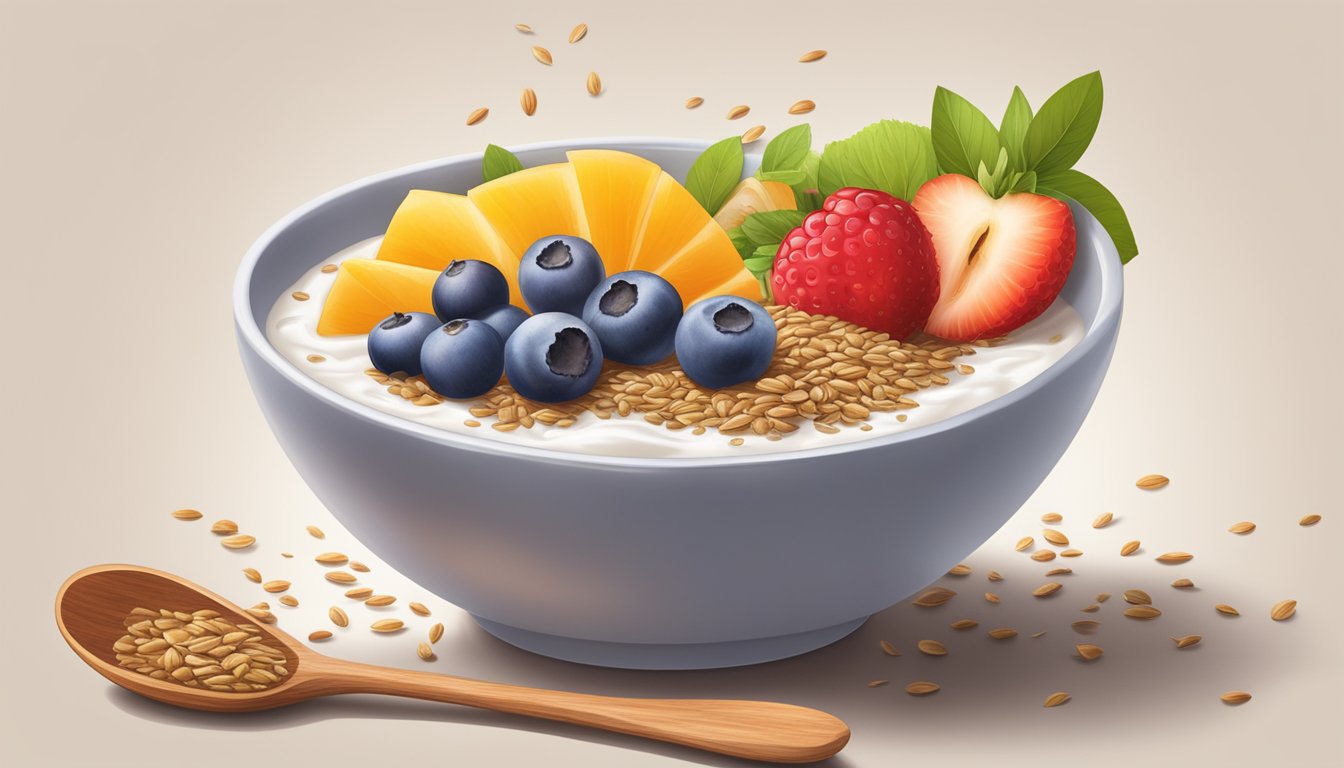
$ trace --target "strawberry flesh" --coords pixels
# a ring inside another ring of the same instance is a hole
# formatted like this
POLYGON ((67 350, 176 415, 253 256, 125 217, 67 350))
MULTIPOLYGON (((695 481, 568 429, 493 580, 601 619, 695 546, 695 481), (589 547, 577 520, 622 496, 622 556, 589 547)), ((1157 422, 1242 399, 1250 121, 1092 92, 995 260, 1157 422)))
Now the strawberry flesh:
POLYGON ((940 274, 940 297, 924 327, 928 333, 953 341, 968 341, 1005 335, 1036 318, 1055 300, 1066 282, 1075 257, 1076 233, 1071 211, 1065 202, 1033 193, 1014 193, 994 200, 974 180, 962 175, 947 174, 924 183, 912 203, 931 234, 940 274))

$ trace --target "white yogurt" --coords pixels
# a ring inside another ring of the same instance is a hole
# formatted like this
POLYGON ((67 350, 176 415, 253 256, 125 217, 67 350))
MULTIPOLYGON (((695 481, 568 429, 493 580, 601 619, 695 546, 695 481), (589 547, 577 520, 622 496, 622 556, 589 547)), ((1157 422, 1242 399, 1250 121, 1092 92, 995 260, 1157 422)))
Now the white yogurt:
MULTIPOLYGON (((482 426, 468 428, 470 401, 448 401, 440 406, 418 406, 390 393, 363 372, 371 366, 364 335, 323 337, 315 329, 335 273, 322 273, 320 264, 302 276, 272 307, 265 326, 268 339, 279 353, 316 381, 350 399, 377 410, 445 430, 508 443, 548 448, 563 452, 613 456, 682 458, 784 452, 873 439, 927 425, 960 414, 1018 388, 1049 368, 1083 338, 1085 328, 1074 308, 1059 299, 1040 317, 1010 335, 1006 343, 958 359, 976 370, 965 377, 953 370, 943 372, 952 382, 910 394, 920 407, 899 412, 876 412, 868 422, 874 429, 842 428, 838 434, 823 434, 807 425, 774 441, 752 434, 742 435, 745 445, 730 446, 730 437, 712 431, 696 436, 690 429, 674 431, 647 423, 640 414, 603 420, 585 413, 569 428, 540 425, 504 433, 482 426), (311 299, 301 302, 290 297, 293 290, 308 293, 311 299), (327 358, 316 364, 306 358, 313 353, 327 358), (897 413, 907 416, 904 422, 897 420, 897 413)), ((336 253, 322 264, 337 263, 348 258, 373 258, 382 238, 373 238, 336 253)))

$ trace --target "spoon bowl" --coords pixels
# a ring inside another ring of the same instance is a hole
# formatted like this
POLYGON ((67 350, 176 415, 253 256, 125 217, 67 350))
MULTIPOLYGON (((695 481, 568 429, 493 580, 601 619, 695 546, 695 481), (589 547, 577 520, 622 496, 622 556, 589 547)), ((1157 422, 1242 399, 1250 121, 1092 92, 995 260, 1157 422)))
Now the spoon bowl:
POLYGON ((470 706, 564 722, 674 743, 742 758, 787 763, 810 762, 831 757, 846 745, 851 732, 842 720, 818 710, 776 702, 699 699, 649 699, 610 697, 509 685, 445 675, 360 664, 318 654, 274 626, 264 625, 224 598, 173 574, 133 565, 100 565, 78 571, 61 586, 56 597, 56 620, 63 637, 80 658, 111 682, 148 698, 171 705, 216 712, 239 712, 269 709, 327 695, 366 693, 392 695, 470 706), (283 650, 288 676, 262 692, 222 692, 160 680, 119 665, 113 645, 124 633, 125 618, 136 607, 190 612, 209 608, 235 624, 254 624, 269 644, 283 650))

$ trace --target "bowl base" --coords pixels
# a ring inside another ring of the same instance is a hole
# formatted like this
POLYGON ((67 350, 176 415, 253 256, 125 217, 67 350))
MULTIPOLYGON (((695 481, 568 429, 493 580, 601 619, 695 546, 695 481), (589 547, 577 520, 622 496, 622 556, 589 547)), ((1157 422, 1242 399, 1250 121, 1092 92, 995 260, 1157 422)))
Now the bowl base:
POLYGON ((736 667, 783 659, 818 649, 846 637, 868 620, 867 616, 825 628, 787 635, 746 640, 709 643, 656 644, 606 642, 546 634, 504 625, 473 615, 478 624, 488 633, 505 642, 528 651, 553 658, 595 666, 651 670, 685 670, 736 667))

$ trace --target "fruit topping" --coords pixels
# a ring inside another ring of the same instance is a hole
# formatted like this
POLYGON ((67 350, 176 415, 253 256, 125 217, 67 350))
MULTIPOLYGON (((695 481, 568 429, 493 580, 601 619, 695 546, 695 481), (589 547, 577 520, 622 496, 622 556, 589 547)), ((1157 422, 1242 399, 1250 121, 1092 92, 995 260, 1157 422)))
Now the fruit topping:
POLYGON ((601 371, 604 359, 601 343, 592 329, 576 316, 558 312, 546 312, 529 317, 514 332, 504 346, 504 366, 509 382, 520 395, 533 401, 554 403, 572 400, 591 391, 601 371))
POLYGON ((846 187, 827 197, 821 210, 812 212, 783 239, 776 256, 771 279, 775 301, 813 314, 833 315, 900 339, 909 339, 923 327, 939 296, 939 271, 928 233, 911 205, 882 191, 846 187))
POLYGON ((516 306, 508 304, 501 304, 478 314, 477 319, 489 325, 496 330, 502 340, 506 341, 516 328, 530 316, 526 311, 516 306))
POLYGON ((677 328, 674 347, 680 367, 694 381, 703 387, 721 388, 760 378, 772 361, 776 347, 777 333, 773 320, 763 307, 753 301, 738 296, 726 295, 713 297, 700 301, 688 308, 677 328))
POLYGON ((436 279, 432 292, 432 302, 435 313, 442 323, 455 319, 476 317, 489 308, 509 303, 509 286, 504 276, 493 264, 473 259, 453 259, 436 279))
POLYGON ((596 334, 607 359, 630 365, 649 365, 662 361, 672 353, 677 326, 682 314, 682 300, 674 286, 660 276, 644 271, 627 271, 608 277, 590 293, 583 311, 583 319, 596 334))
POLYGON ((735 187, 727 200, 713 218, 724 230, 730 230, 741 225, 748 215, 757 212, 796 209, 794 192, 788 185, 775 181, 764 181, 754 178, 748 178, 743 180, 735 187))
POLYGON ((421 366, 425 380, 434 391, 447 398, 460 399, 479 397, 497 385, 504 369, 504 342, 490 325, 478 320, 455 319, 446 323, 428 335, 421 349, 421 366))
POLYGON ((519 256, 538 238, 556 233, 588 238, 588 229, 577 179, 572 165, 567 162, 529 168, 506 175, 472 188, 467 195, 514 254, 519 256))
POLYGON ((433 315, 420 312, 403 313, 397 312, 380 322, 369 331, 367 342, 368 353, 373 366, 384 373, 404 372, 411 376, 421 374, 420 351, 425 339, 441 325, 440 321, 433 315))
POLYGON ((561 312, 577 316, 581 314, 588 295, 605 278, 605 270, 601 259, 593 245, 583 238, 563 235, 548 235, 537 240, 524 252, 519 271, 519 282, 522 295, 533 313, 561 312))
POLYGON ((419 312, 432 313, 431 291, 439 272, 387 261, 354 258, 342 261, 323 306, 316 330, 321 335, 366 334, 376 324, 395 312, 419 312))
POLYGON ((1011 193, 994 200, 974 179, 949 173, 927 182, 915 197, 914 206, 931 233, 941 276, 941 295, 927 322, 927 332, 952 341, 966 341, 997 336, 1018 328, 1044 312, 1062 290, 1074 261, 1076 235, 1072 214, 1066 202, 1027 192, 1011 193))

